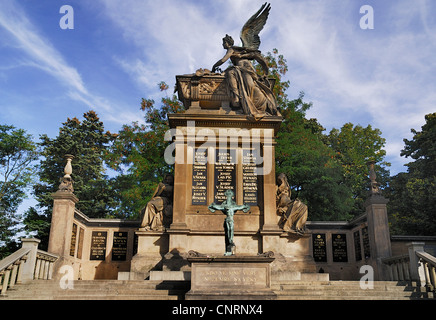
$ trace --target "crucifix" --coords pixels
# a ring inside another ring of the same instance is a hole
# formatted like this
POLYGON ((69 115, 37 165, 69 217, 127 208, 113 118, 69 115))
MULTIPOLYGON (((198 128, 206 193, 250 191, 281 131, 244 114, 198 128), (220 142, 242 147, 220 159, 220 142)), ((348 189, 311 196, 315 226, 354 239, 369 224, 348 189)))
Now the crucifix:
POLYGON ((224 223, 225 237, 225 241, 226 251, 224 255, 227 256, 233 255, 232 249, 236 246, 233 241, 234 229, 234 221, 233 217, 236 211, 241 210, 244 212, 248 212, 250 210, 250 206, 246 204, 241 205, 237 205, 233 198, 235 193, 229 189, 225 191, 226 200, 221 203, 223 204, 217 204, 213 203, 209 206, 209 210, 212 212, 219 210, 223 212, 226 216, 224 223))

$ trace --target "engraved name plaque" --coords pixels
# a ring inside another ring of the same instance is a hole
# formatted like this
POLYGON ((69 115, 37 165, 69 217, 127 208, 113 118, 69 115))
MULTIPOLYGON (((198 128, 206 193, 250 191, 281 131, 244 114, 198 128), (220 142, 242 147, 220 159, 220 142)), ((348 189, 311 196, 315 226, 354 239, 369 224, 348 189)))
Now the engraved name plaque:
POLYGON ((192 205, 207 205, 207 149, 196 149, 194 153, 193 171, 192 180, 192 205))
POLYGON ((105 260, 106 252, 106 248, 107 232, 97 231, 93 231, 92 234, 91 241, 90 260, 105 260))
POLYGON ((112 261, 125 261, 127 256, 127 248, 128 232, 121 232, 115 231, 113 237, 112 257, 112 261))
POLYGON ((333 262, 346 262, 348 261, 347 252, 347 243, 346 234, 332 234, 332 248, 333 262))
POLYGON ((256 163, 258 159, 258 155, 257 150, 251 150, 244 149, 242 152, 242 159, 243 191, 243 202, 251 206, 254 206, 258 204, 258 177, 256 173, 256 163))
POLYGON ((221 203, 226 200, 225 191, 229 189, 233 190, 234 194, 236 194, 236 149, 224 150, 216 149, 215 175, 215 179, 214 202, 221 203))
POLYGON ((312 237, 313 245, 313 257, 316 262, 327 262, 326 240, 326 238, 325 234, 313 234, 313 239, 312 237))

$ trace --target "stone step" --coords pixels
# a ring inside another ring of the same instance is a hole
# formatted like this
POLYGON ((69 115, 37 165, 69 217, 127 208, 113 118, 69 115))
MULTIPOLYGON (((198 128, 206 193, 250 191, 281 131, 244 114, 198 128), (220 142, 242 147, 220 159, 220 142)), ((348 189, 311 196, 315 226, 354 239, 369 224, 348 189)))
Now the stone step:
POLYGON ((7 296, 0 299, 7 299, 12 300, 16 299, 41 300, 66 299, 73 300, 172 300, 184 299, 184 295, 190 289, 190 282, 184 281, 121 281, 117 280, 73 281, 71 289, 61 289, 59 281, 35 280, 26 284, 17 284, 13 290, 8 290, 7 296))
POLYGON ((311 282, 287 281, 286 283, 276 284, 274 290, 280 300, 296 300, 305 299, 310 300, 314 299, 343 300, 353 300, 357 299, 368 300, 394 300, 427 299, 435 299, 434 292, 426 292, 424 288, 419 287, 414 283, 387 281, 377 281, 373 283, 373 289, 361 289, 359 281, 341 281, 319 282, 311 282))
POLYGON ((314 296, 307 295, 303 296, 277 296, 277 300, 410 300, 410 298, 406 297, 389 297, 367 296, 349 296, 345 297, 337 296, 314 296))
POLYGON ((328 290, 310 289, 304 288, 306 289, 296 289, 292 290, 276 291, 277 294, 282 295, 293 296, 308 295, 341 296, 343 297, 348 296, 388 296, 392 297, 397 296, 413 296, 414 292, 399 291, 397 292, 393 291, 389 293, 385 291, 363 290, 328 290))
MULTIPOLYGON (((99 280, 91 281, 77 280, 73 282, 73 289, 61 289, 59 281, 35 280, 26 284, 17 284, 13 290, 8 290, 7 297, 1 297, 0 299, 18 300, 183 300, 190 287, 190 281, 114 280, 99 280)), ((374 289, 361 290, 359 281, 303 281, 290 280, 279 283, 273 283, 273 289, 279 300, 400 300, 423 299, 435 299, 434 293, 425 291, 425 288, 417 287, 415 283, 404 283, 389 281, 380 281, 374 282, 374 289)))
POLYGON ((53 300, 183 300, 175 296, 167 296, 145 295, 117 295, 93 296, 87 296, 79 295, 77 296, 55 296, 54 295, 53 300))

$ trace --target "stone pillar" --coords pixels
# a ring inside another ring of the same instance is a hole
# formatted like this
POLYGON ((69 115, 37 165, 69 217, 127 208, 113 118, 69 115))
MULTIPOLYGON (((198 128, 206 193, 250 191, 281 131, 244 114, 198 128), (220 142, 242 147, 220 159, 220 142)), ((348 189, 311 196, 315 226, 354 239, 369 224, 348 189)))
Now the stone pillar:
POLYGON ((373 266, 375 270, 374 269, 375 280, 383 280, 387 279, 387 275, 383 274, 384 266, 381 259, 392 256, 391 245, 387 211, 387 207, 388 199, 384 198, 380 192, 379 185, 376 181, 376 176, 374 170, 374 162, 369 162, 370 169, 371 189, 370 194, 365 203, 368 226, 368 231, 370 240, 371 252, 371 258, 374 262, 373 266))
POLYGON ((176 135, 175 146, 175 154, 174 187, 173 214, 172 223, 169 229, 167 230, 169 235, 169 251, 175 250, 181 252, 188 251, 187 244, 187 235, 189 231, 186 222, 186 207, 187 201, 186 197, 187 193, 188 165, 187 157, 188 150, 183 131, 181 131, 176 135))
POLYGON ((67 162, 64 171, 65 174, 61 181, 58 191, 52 195, 54 201, 53 208, 49 240, 48 248, 48 252, 58 255, 61 259, 69 256, 70 245, 72 232, 72 228, 74 216, 75 206, 79 200, 73 193, 73 182, 71 177, 72 171, 71 161, 75 157, 71 155, 65 155, 66 160, 67 162))
POLYGON ((30 281, 34 279, 34 274, 35 266, 37 258, 37 254, 38 246, 40 242, 40 240, 35 238, 21 238, 22 248, 29 248, 31 249, 27 256, 27 258, 20 271, 20 278, 21 282, 25 283, 26 281, 30 281))
POLYGON ((187 146, 185 143, 183 135, 179 136, 180 135, 176 136, 175 149, 176 158, 174 174, 174 195, 173 214, 173 218, 171 226, 171 230, 180 230, 185 231, 187 227, 185 219, 186 203, 186 192, 187 170, 188 163, 187 162, 187 146))
POLYGON ((264 222, 261 230, 262 240, 262 251, 264 252, 271 251, 276 252, 279 247, 278 242, 279 241, 278 236, 283 232, 278 225, 278 219, 276 211, 276 186, 275 163, 275 147, 273 141, 270 142, 264 141, 263 149, 264 155, 264 166, 265 170, 263 178, 263 200, 264 198, 263 208, 264 222), (267 162, 271 161, 271 163, 267 162))
POLYGON ((50 234, 48 248, 48 252, 53 253, 62 257, 69 255, 73 221, 74 217, 75 205, 78 201, 78 199, 74 194, 60 191, 58 191, 52 195, 54 201, 53 206, 53 210, 51 222, 50 234))

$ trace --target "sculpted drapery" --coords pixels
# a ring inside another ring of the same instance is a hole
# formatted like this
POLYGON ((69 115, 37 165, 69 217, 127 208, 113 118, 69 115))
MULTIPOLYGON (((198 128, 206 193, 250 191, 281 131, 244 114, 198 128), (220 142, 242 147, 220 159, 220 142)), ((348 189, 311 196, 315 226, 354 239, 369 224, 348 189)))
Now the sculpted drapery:
POLYGON ((212 68, 212 72, 216 72, 217 68, 230 59, 233 65, 225 70, 225 74, 231 94, 231 106, 235 109, 242 108, 243 112, 251 118, 258 121, 267 115, 280 115, 277 108, 277 103, 273 93, 272 88, 268 79, 268 69, 266 61, 262 56, 259 50, 260 42, 259 34, 266 22, 270 9, 270 5, 264 4, 259 11, 248 20, 241 31, 242 47, 234 46, 234 41, 232 37, 227 35, 223 39, 223 48, 227 50, 225 56, 216 62, 212 68), (257 75, 251 61, 255 60, 261 65, 264 75, 262 76, 257 75))

